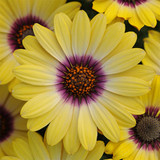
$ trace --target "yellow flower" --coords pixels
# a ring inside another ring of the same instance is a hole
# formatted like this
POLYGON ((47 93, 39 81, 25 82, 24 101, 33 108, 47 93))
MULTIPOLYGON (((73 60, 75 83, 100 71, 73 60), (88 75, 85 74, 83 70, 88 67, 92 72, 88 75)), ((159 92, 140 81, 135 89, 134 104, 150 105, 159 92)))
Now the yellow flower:
POLYGON ((50 145, 54 145, 58 143, 63 139, 64 147, 68 153, 74 153, 79 147, 81 143, 86 150, 92 150, 96 144, 97 134, 97 126, 107 138, 116 142, 120 139, 119 126, 132 127, 135 125, 135 120, 131 113, 141 114, 144 113, 144 108, 138 96, 145 94, 150 90, 149 81, 153 79, 154 74, 153 70, 146 66, 137 65, 145 56, 144 50, 136 48, 132 48, 136 40, 136 35, 132 32, 125 33, 125 25, 121 21, 111 25, 106 28, 106 18, 103 14, 99 14, 90 21, 87 15, 84 11, 79 11, 72 22, 67 15, 61 13, 55 16, 54 22, 55 32, 53 32, 47 28, 35 23, 33 27, 35 36, 29 36, 25 38, 23 42, 25 49, 16 50, 14 54, 17 60, 21 65, 14 69, 14 73, 19 80, 23 82, 17 85, 13 89, 13 95, 20 99, 28 101, 23 107, 21 111, 22 117, 29 119, 27 125, 30 130, 35 131, 40 129, 49 124, 46 135, 47 141, 50 145))
POLYGON ((21 118, 19 113, 21 108, 24 103, 23 101, 17 100, 11 96, 11 95, 8 91, 8 89, 6 85, 1 85, 0 88, 0 157, 4 156, 5 155, 15 155, 13 148, 11 144, 12 140, 13 140, 18 137, 25 138, 26 138, 27 134, 26 134, 27 129, 26 124, 27 121, 21 118))
POLYGON ((142 60, 143 64, 152 68, 156 71, 156 74, 160 75, 160 62, 159 64, 160 60, 160 33, 156 31, 150 30, 149 33, 149 37, 144 39, 144 47, 146 51, 147 54, 146 55, 144 59, 142 60))
POLYGON ((32 27, 34 23, 38 23, 42 25, 51 29, 53 29, 53 17, 54 17, 56 13, 62 12, 67 13, 72 19, 75 14, 80 8, 81 4, 78 2, 73 2, 65 4, 66 0, 1 0, 0 3, 0 84, 5 84, 11 81, 14 77, 12 71, 13 68, 18 65, 18 64, 12 54, 15 49, 23 48, 22 40, 23 40, 25 36, 29 35, 33 35, 33 32, 32 27))
POLYGON ((56 145, 54 146, 50 146, 43 142, 42 139, 42 138, 38 133, 34 132, 28 132, 28 141, 26 140, 21 139, 17 139, 14 141, 13 142, 13 146, 15 153, 16 151, 16 156, 6 156, 1 158, 1 160, 99 160, 103 154, 104 152, 105 147, 103 142, 101 141, 97 141, 95 146, 93 150, 91 151, 86 151, 81 145, 78 150, 75 154, 71 155, 67 154, 63 146, 62 142, 60 142, 56 145))
POLYGON ((106 146, 106 153, 109 154, 113 154, 113 159, 116 160, 122 159, 125 160, 159 160, 160 158, 160 93, 160 76, 155 76, 155 77, 152 84, 152 90, 146 95, 141 97, 145 106, 145 113, 141 115, 136 115, 134 116, 136 120, 136 126, 132 128, 121 128, 121 134, 120 139, 121 141, 117 143, 114 143, 110 141, 106 146))
POLYGON ((154 28, 156 26, 157 22, 157 20, 160 20, 160 1, 158 0, 94 0, 93 3, 93 9, 94 9, 99 12, 104 12, 107 18, 107 23, 109 23, 115 19, 116 17, 123 18, 126 20, 128 20, 130 24, 136 27, 140 30, 144 25, 149 26, 154 28))

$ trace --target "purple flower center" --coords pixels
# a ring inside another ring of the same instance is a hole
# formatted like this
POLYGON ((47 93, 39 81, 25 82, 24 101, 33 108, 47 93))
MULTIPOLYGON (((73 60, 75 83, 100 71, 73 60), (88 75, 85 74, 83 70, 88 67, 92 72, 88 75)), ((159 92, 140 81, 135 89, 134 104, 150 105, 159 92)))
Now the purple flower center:
POLYGON ((57 67, 58 72, 57 77, 58 77, 57 84, 57 88, 60 93, 61 91, 62 97, 66 100, 71 100, 72 103, 77 103, 75 104, 79 105, 84 102, 87 103, 91 100, 95 100, 95 98, 101 94, 104 89, 104 84, 106 81, 106 75, 105 75, 99 62, 98 62, 91 57, 89 56, 83 56, 79 57, 70 57, 68 60, 66 57, 66 61, 62 63, 61 62, 58 68, 57 67))
POLYGON ((12 133, 14 129, 14 124, 13 126, 14 119, 11 114, 11 113, 6 110, 5 107, 4 107, 0 105, 0 142, 2 142, 6 140, 12 133))
POLYGON ((146 2, 148 0, 117 0, 118 2, 119 3, 127 6, 136 7, 134 6, 139 5, 146 2))
POLYGON ((146 148, 151 149, 160 149, 160 114, 158 115, 159 108, 153 107, 149 107, 145 110, 147 111, 142 115, 135 116, 136 120, 136 126, 134 128, 130 129, 129 134, 131 135, 131 139, 133 139, 135 143, 138 143, 138 146, 141 147, 143 146, 146 150, 146 148))
POLYGON ((24 48, 22 42, 23 39, 28 35, 34 35, 32 27, 33 27, 34 23, 38 23, 46 27, 47 27, 46 23, 38 17, 30 15, 27 16, 22 18, 16 19, 14 23, 12 24, 10 32, 8 35, 8 42, 13 52, 16 49, 24 48))

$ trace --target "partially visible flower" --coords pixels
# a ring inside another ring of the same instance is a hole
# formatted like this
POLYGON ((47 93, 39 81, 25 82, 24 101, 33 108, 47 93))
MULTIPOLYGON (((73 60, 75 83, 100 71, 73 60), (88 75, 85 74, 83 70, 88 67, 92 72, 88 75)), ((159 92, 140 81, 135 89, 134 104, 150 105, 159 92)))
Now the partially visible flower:
POLYGON ((103 142, 101 141, 97 141, 95 146, 92 151, 86 151, 81 145, 78 150, 75 154, 70 155, 66 153, 65 149, 64 149, 62 141, 57 144, 54 146, 50 146, 43 142, 42 138, 38 133, 34 132, 28 132, 28 140, 18 139, 17 138, 14 142, 13 140, 13 147, 16 154, 16 156, 6 156, 1 158, 1 160, 99 160, 102 156, 104 152, 105 147, 103 142))
POLYGON ((156 76, 153 81, 152 86, 152 90, 147 95, 143 96, 142 97, 146 110, 144 114, 140 115, 136 115, 134 116, 136 120, 136 126, 132 128, 121 128, 121 131, 120 142, 117 143, 109 142, 106 147, 106 153, 109 154, 113 154, 113 159, 116 160, 122 159, 125 160, 159 160, 160 158, 160 76, 156 76))
POLYGON ((73 2, 67 3, 65 4, 66 0, 1 0, 0 3, 0 84, 5 84, 9 82, 13 79, 13 75, 12 70, 16 65, 18 65, 16 61, 13 56, 13 53, 15 49, 23 48, 22 40, 28 35, 34 35, 32 28, 32 27, 34 23, 38 23, 42 25, 51 29, 53 29, 53 19, 56 13, 63 12, 70 16, 72 18, 73 18, 75 14, 80 8, 81 4, 78 2, 73 2))
POLYGON ((160 20, 160 1, 158 0, 94 0, 93 3, 93 9, 94 9, 99 12, 102 13, 104 12, 107 18, 107 23, 109 23, 113 21, 116 17, 124 18, 124 19, 129 21, 130 24, 136 27, 140 30, 144 25, 149 26, 154 28, 156 26, 157 22, 157 20, 160 20))
POLYGON ((48 144, 55 145, 63 139, 64 147, 68 153, 74 153, 79 147, 81 143, 86 150, 92 150, 96 143, 97 137, 97 128, 100 129, 107 138, 115 142, 119 141, 119 126, 128 127, 132 127, 136 124, 132 113, 140 114, 144 113, 144 107, 138 96, 146 94, 150 89, 149 81, 153 80, 154 71, 147 66, 137 65, 145 56, 144 50, 137 48, 132 48, 136 40, 136 34, 132 32, 125 33, 125 24, 118 22, 111 25, 106 28, 106 17, 102 14, 98 14, 90 21, 87 15, 84 11, 79 11, 75 16, 73 23, 68 16, 62 13, 55 15, 54 22, 55 31, 53 32, 47 28, 35 23, 33 27, 35 37, 31 36, 26 37, 23 41, 25 49, 19 49, 14 52, 14 56, 21 65, 14 69, 14 73, 19 80, 23 82, 14 87, 12 93, 17 98, 28 101, 23 107, 21 111, 21 116, 28 119, 27 125, 30 130, 35 131, 40 129, 48 125, 46 136, 48 144))
POLYGON ((26 120, 21 118, 19 113, 21 108, 24 103, 23 101, 17 100, 11 96, 11 95, 8 91, 7 85, 1 85, 0 88, 0 157, 4 156, 5 155, 15 155, 14 151, 13 150, 12 144, 11 144, 14 139, 19 137, 24 138, 28 135, 26 133, 27 129, 26 124, 26 120))
POLYGON ((160 75, 160 32, 156 31, 150 30, 148 36, 149 34, 148 38, 145 38, 144 41, 144 47, 146 51, 147 54, 146 55, 142 61, 144 65, 148 66, 154 69, 155 70, 157 75, 160 75))

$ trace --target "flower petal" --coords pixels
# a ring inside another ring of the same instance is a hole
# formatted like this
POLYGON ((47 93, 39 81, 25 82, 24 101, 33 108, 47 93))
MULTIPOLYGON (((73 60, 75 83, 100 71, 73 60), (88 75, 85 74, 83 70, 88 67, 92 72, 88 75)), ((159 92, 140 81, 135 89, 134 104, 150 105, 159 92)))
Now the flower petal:
POLYGON ((104 98, 106 98, 113 103, 118 103, 114 105, 116 105, 119 106, 127 111, 132 114, 137 114, 135 115, 143 114, 145 112, 145 108, 143 103, 140 98, 141 97, 128 97, 119 95, 106 91, 105 91, 103 96, 100 100, 100 102, 106 101, 106 99, 104 98))
POLYGON ((96 49, 99 45, 101 41, 103 36, 106 29, 106 18, 104 14, 99 14, 95 16, 91 21, 91 36, 89 46, 87 50, 87 55, 92 54, 93 54, 96 49))
POLYGON ((119 8, 120 6, 117 1, 113 1, 113 3, 106 9, 105 14, 107 17, 107 24, 111 23, 116 17, 118 13, 119 8))
POLYGON ((72 105, 65 103, 67 104, 62 104, 63 106, 61 110, 61 113, 58 115, 56 117, 50 124, 47 129, 47 134, 46 132, 47 136, 46 134, 47 142, 48 144, 53 146, 54 145, 58 143, 63 139, 66 134, 71 123, 73 112, 73 106, 70 106, 72 105))
POLYGON ((60 13, 56 15, 54 19, 54 23, 55 33, 57 39, 63 50, 67 57, 69 57, 73 55, 72 53, 71 44, 71 31, 72 23, 68 16, 63 13, 60 13))
POLYGON ((89 19, 87 15, 84 11, 79 11, 76 15, 73 21, 71 36, 72 36, 72 45, 73 53, 76 55, 80 56, 86 54, 86 51, 88 47, 90 38, 90 34, 91 30, 90 23, 89 19))
POLYGON ((97 128, 90 114, 90 112, 88 108, 89 107, 85 105, 81 105, 80 107, 80 111, 78 121, 78 132, 80 141, 83 147, 87 150, 92 150, 94 147, 96 143, 97 135, 97 128))
POLYGON ((125 96, 131 96, 131 97, 143 95, 149 92, 150 90, 150 88, 149 83, 141 79, 134 77, 116 77, 118 78, 114 78, 108 79, 108 80, 106 84, 106 90, 108 90, 114 93, 125 96))
POLYGON ((35 97, 27 102, 23 107, 21 111, 21 116, 24 118, 34 118, 42 115, 42 114, 46 113, 56 106, 60 100, 62 98, 54 91, 50 92, 48 92, 40 94, 35 97))
POLYGON ((35 160, 33 158, 33 154, 32 156, 31 151, 28 143, 26 143, 28 142, 21 139, 17 138, 19 139, 17 139, 14 141, 13 142, 13 146, 14 150, 19 158, 25 160, 35 160))
POLYGON ((5 84, 12 80, 14 77, 13 72, 12 72, 14 67, 17 65, 18 65, 18 64, 13 56, 14 55, 10 55, 6 57, 1 61, 0 62, 0 84, 5 84))
POLYGON ((43 86, 52 85, 56 83, 56 69, 54 68, 50 68, 46 66, 45 67, 45 68, 41 66, 31 65, 20 65, 22 66, 15 67, 13 71, 16 76, 20 81, 33 85, 41 85, 43 86))
POLYGON ((112 57, 104 64, 103 65, 104 70, 105 70, 107 75, 109 74, 113 74, 125 71, 135 66, 143 59, 145 55, 145 51, 141 49, 137 48, 133 48, 135 49, 131 49, 123 51, 116 55, 112 57))
POLYGON ((55 33, 50 30, 49 29, 38 24, 36 24, 33 26, 33 30, 36 37, 38 41, 45 50, 51 55, 58 60, 61 61, 64 59, 65 55, 60 46, 56 38, 55 33))
POLYGON ((151 10, 145 5, 139 5, 137 6, 136 4, 136 11, 139 18, 145 25, 149 26, 154 28, 156 26, 157 22, 155 16, 151 10))
POLYGON ((42 138, 38 133, 34 132, 28 132, 28 137, 29 145, 33 155, 34 159, 45 160, 50 160, 49 154, 46 148, 46 145, 45 147, 43 140, 42 142, 42 138))
POLYGON ((79 107, 74 107, 73 112, 73 118, 72 118, 70 126, 63 140, 64 147, 67 153, 72 154, 74 154, 78 149, 80 145, 80 143, 78 135, 78 121, 79 111, 79 107))
POLYGON ((116 23, 108 27, 105 32, 100 44, 99 45, 96 50, 94 54, 92 55, 96 58, 95 59, 101 60, 102 59, 110 53, 118 44, 121 40, 124 34, 125 29, 125 25, 123 23, 119 22, 116 23))
POLYGON ((53 86, 36 86, 24 83, 20 83, 18 84, 14 87, 13 87, 12 91, 12 95, 16 98, 24 101, 27 101, 36 96, 39 94, 46 92, 53 91, 53 86))
POLYGON ((98 128, 102 131, 103 135, 108 139, 114 142, 118 142, 120 134, 119 128, 117 123, 115 119, 107 109, 99 103, 98 102, 94 103, 94 102, 91 104, 89 104, 89 109, 91 113, 93 119, 98 128))
POLYGON ((97 142, 93 150, 89 152, 85 160, 97 160, 101 158, 104 152, 105 148, 104 143, 101 141, 97 141, 97 142))
POLYGON ((54 119, 58 116, 57 115, 61 114, 62 104, 63 106, 63 101, 61 101, 56 105, 54 106, 56 107, 54 107, 49 111, 48 112, 43 114, 43 115, 33 118, 29 119, 27 123, 27 128, 31 130, 32 131, 36 131, 41 129, 47 125, 54 119))
MULTIPOLYGON (((113 95, 106 91, 104 94, 104 96, 100 101, 105 108, 114 116, 118 124, 121 126, 128 128, 134 127, 136 123, 135 118, 126 110, 124 105, 123 104, 118 102, 119 101, 114 101, 114 93, 113 95)), ((142 113, 146 112, 145 111, 144 107, 143 110, 144 111, 140 113, 142 113)), ((102 129, 101 131, 103 132, 102 129)), ((130 105, 132 105, 131 103, 130 105)))

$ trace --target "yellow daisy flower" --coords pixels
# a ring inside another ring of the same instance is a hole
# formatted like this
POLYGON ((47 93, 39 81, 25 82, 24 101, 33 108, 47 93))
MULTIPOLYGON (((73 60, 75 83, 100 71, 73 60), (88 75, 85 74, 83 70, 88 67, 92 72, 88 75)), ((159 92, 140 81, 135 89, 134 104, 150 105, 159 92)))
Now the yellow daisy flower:
POLYGON ((109 23, 115 19, 117 17, 124 18, 124 19, 129 21, 130 24, 136 27, 140 30, 144 25, 149 26, 154 28, 156 26, 157 22, 157 20, 160 20, 160 1, 158 0, 94 0, 93 3, 93 9, 97 11, 102 13, 104 12, 107 18, 107 23, 109 23))
POLYGON ((145 56, 144 50, 136 48, 132 48, 136 40, 136 35, 132 32, 125 33, 125 24, 118 22, 106 28, 106 18, 103 14, 99 14, 90 21, 87 15, 84 11, 79 11, 72 22, 68 16, 62 13, 55 16, 54 22, 55 32, 53 32, 47 28, 35 23, 33 27, 35 36, 28 36, 23 40, 23 44, 26 49, 22 49, 16 50, 14 54, 17 60, 21 65, 14 69, 14 73, 19 80, 23 82, 17 85, 13 89, 13 95, 20 99, 28 101, 23 107, 21 111, 22 117, 29 119, 27 125, 30 130, 35 131, 40 129, 49 124, 46 135, 48 144, 53 145, 58 144, 63 138, 64 147, 68 153, 74 153, 78 148, 81 143, 86 150, 92 150, 96 144, 97 134, 97 126, 107 138, 116 142, 120 139, 119 126, 135 126, 135 120, 131 113, 141 114, 144 113, 144 108, 138 96, 145 94, 150 90, 149 81, 151 81, 154 75, 153 70, 146 66, 137 65, 145 56))
POLYGON ((145 38, 144 41, 144 47, 146 51, 146 53, 147 53, 145 57, 142 61, 144 65, 151 67, 156 71, 156 74, 160 75, 160 62, 159 64, 160 60, 160 32, 155 31, 151 30, 150 29, 148 38, 145 38))
POLYGON ((62 141, 58 143, 58 144, 54 146, 50 146, 43 142, 42 139, 42 138, 38 133, 34 132, 28 132, 28 140, 24 141, 26 140, 20 139, 20 138, 13 141, 13 146, 15 153, 16 151, 16 155, 15 157, 11 156, 6 156, 1 158, 1 160, 99 160, 102 156, 104 152, 105 147, 103 142, 101 141, 97 141, 95 146, 93 150, 91 151, 86 151, 81 145, 78 150, 75 154, 71 155, 67 154, 63 146, 62 141))
POLYGON ((12 72, 13 66, 14 68, 17 64, 18 65, 12 54, 15 49, 23 48, 22 41, 26 35, 33 35, 33 32, 32 27, 34 23, 38 23, 42 25, 51 29, 53 29, 53 18, 56 13, 62 12, 67 13, 72 19, 75 14, 80 8, 81 4, 78 2, 72 2, 65 4, 66 0, 1 0, 0 3, 0 84, 5 84, 11 81, 14 77, 12 72))
POLYGON ((22 119, 19 114, 21 108, 24 103, 23 101, 17 100, 8 92, 8 89, 6 85, 1 85, 0 88, 0 157, 4 156, 5 155, 15 155, 13 148, 11 144, 12 140, 13 140, 18 137, 24 138, 27 136, 26 131, 27 129, 26 120, 22 119))
POLYGON ((116 160, 122 159, 125 160, 159 160, 160 158, 160 93, 160 76, 156 76, 153 81, 152 86, 152 90, 147 95, 143 96, 142 97, 145 107, 145 113, 141 115, 136 115, 134 116, 136 120, 136 126, 132 128, 122 128, 121 131, 120 142, 117 143, 109 142, 106 147, 106 153, 109 154, 113 154, 113 159, 116 160))

